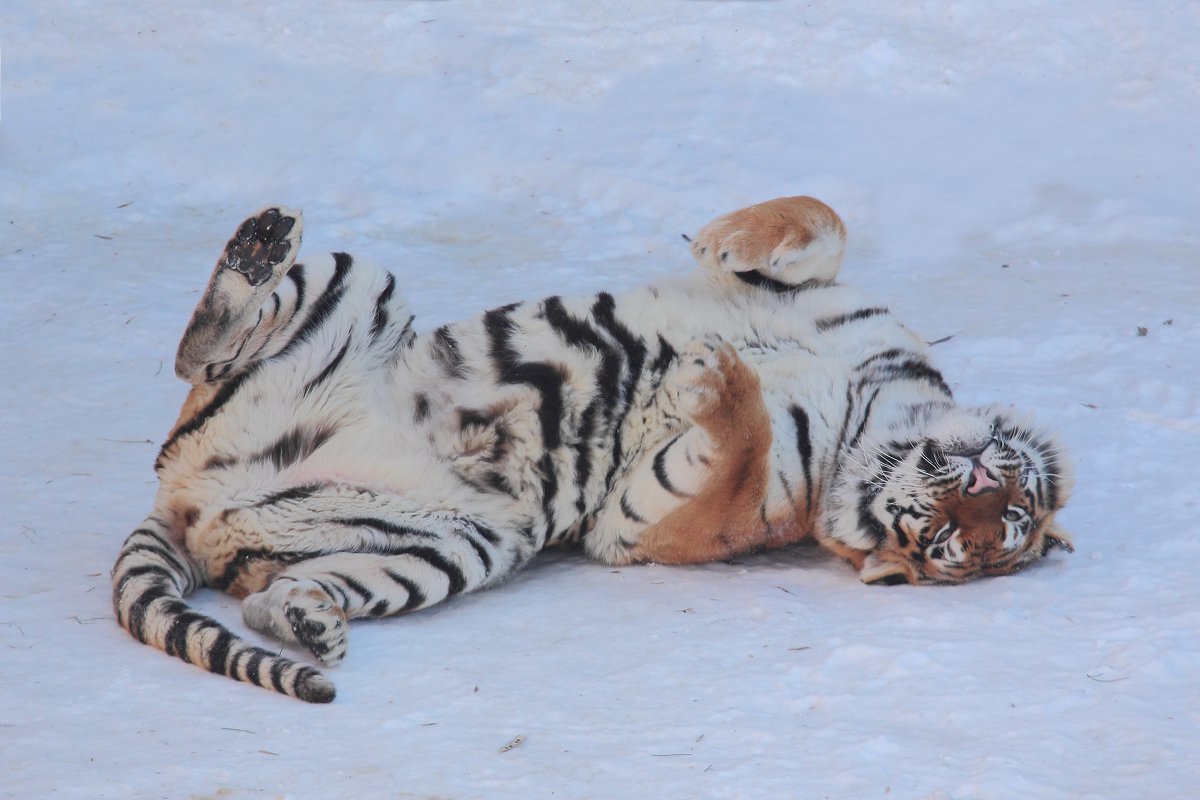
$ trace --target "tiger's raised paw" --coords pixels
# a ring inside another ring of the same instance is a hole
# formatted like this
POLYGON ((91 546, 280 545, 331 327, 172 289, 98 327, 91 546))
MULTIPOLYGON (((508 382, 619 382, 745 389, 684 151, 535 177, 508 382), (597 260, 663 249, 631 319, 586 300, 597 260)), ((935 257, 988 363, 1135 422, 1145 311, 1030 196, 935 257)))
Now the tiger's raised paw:
POLYGON ((246 339, 262 319, 261 307, 295 262, 301 241, 303 225, 301 213, 282 206, 271 206, 243 220, 221 254, 204 293, 182 337, 176 357, 176 375, 193 384, 213 378, 209 365, 237 358, 246 339))
POLYGON ((715 276, 781 292, 788 292, 830 283, 837 277, 845 248, 846 230, 839 216, 828 206, 815 198, 799 196, 779 198, 747 207, 720 217, 708 223, 690 240, 692 252, 697 261, 715 276))
POLYGON ((295 259, 300 239, 299 214, 282 207, 270 207, 244 220, 227 244, 218 261, 217 271, 230 270, 244 276, 251 286, 259 286, 272 277, 281 278, 295 259))
POLYGON ((263 591, 249 596, 243 601, 243 618, 250 627, 268 636, 304 647, 325 665, 334 666, 343 660, 348 650, 348 623, 346 614, 323 589, 307 582, 279 580, 263 591))

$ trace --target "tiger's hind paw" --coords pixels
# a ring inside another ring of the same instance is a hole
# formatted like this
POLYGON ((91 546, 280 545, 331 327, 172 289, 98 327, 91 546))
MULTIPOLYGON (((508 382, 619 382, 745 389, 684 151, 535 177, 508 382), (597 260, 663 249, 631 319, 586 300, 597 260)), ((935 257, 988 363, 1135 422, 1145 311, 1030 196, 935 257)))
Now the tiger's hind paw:
POLYGON ((258 287, 273 277, 277 282, 294 262, 298 248, 302 226, 297 224, 300 220, 300 214, 283 207, 270 207, 244 220, 226 246, 217 264, 217 275, 226 270, 240 273, 252 287, 258 287))
POLYGON ((262 318, 262 305, 294 263, 299 250, 303 226, 301 213, 282 206, 271 206, 249 217, 241 223, 221 254, 200 302, 197 306, 181 340, 176 358, 176 375, 190 383, 223 379, 231 374, 247 338, 252 335, 262 318), (215 372, 210 368, 221 364, 215 372))
POLYGON ((302 645, 325 665, 333 666, 343 661, 348 649, 348 626, 345 612, 323 593, 310 590, 304 596, 295 601, 290 601, 285 605, 284 612, 298 643, 302 645))
POLYGON ((783 292, 831 283, 838 275, 845 245, 845 228, 837 214, 822 202, 810 197, 783 197, 757 204, 722 216, 706 224, 691 242, 692 254, 701 265, 717 276, 727 276, 744 283, 783 292))
POLYGON ((291 580, 278 580, 265 590, 248 596, 243 602, 243 618, 250 627, 268 636, 304 647, 325 665, 334 666, 343 660, 348 650, 348 624, 345 612, 324 589, 311 582, 291 580))

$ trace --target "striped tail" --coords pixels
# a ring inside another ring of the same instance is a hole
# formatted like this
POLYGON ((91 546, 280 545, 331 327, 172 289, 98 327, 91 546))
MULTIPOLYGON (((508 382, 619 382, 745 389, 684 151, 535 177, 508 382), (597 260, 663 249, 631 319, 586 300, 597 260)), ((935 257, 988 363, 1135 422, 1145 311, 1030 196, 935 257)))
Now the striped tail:
POLYGON ((334 685, 317 670, 250 644, 214 620, 190 608, 182 598, 205 583, 200 570, 187 554, 173 542, 156 518, 151 517, 125 541, 113 570, 114 604, 118 622, 140 641, 202 668, 313 703, 328 703, 336 697, 334 685))

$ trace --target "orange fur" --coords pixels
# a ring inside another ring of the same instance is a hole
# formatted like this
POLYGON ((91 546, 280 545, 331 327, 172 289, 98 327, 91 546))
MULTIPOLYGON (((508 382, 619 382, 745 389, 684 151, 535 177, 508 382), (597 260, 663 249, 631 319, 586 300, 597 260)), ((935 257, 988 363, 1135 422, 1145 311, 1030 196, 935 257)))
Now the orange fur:
POLYGON ((738 270, 770 270, 773 254, 786 250, 801 251, 825 233, 832 233, 844 243, 847 232, 840 218, 829 206, 811 197, 797 196, 778 198, 741 209, 717 218, 703 227, 695 238, 693 249, 698 259, 713 266, 732 260, 738 270))
POLYGON ((769 416, 763 403, 758 376, 727 344, 718 351, 718 369, 704 375, 701 384, 709 392, 708 401, 691 416, 714 439, 715 453, 708 477, 696 496, 644 531, 634 554, 634 560, 664 563, 697 563, 723 559, 759 546, 766 537, 768 528, 761 515, 768 482, 768 455, 772 437, 769 416))

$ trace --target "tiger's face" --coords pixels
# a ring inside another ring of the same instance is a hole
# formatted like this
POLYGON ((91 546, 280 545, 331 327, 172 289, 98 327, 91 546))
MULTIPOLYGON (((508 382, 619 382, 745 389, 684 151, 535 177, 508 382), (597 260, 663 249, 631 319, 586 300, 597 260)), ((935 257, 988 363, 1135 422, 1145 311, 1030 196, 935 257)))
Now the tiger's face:
POLYGON ((1057 547, 1073 551, 1069 538, 1055 527, 1054 515, 1064 504, 1071 487, 1066 464, 1057 445, 1006 410, 987 408, 956 409, 932 425, 921 440, 887 444, 872 455, 877 472, 859 506, 860 523, 872 530, 880 544, 867 556, 859 574, 864 582, 874 584, 946 584, 1014 572, 1057 547))

